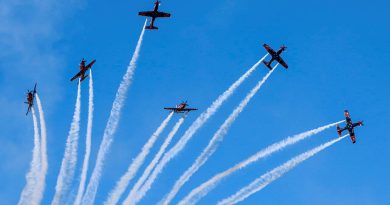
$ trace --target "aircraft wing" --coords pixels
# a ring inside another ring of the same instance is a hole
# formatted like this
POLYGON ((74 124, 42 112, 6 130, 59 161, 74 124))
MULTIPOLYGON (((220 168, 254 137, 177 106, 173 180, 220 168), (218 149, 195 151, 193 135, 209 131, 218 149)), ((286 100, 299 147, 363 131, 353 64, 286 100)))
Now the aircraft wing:
POLYGON ((182 109, 182 111, 187 112, 198 110, 199 109, 191 108, 184 108, 186 109, 182 109))
POLYGON ((287 69, 288 67, 288 66, 280 56, 278 59, 276 59, 283 67, 287 69))
POLYGON ((177 111, 179 109, 175 108, 163 108, 166 110, 177 111))
POLYGON ((350 137, 353 144, 357 143, 356 142, 356 137, 354 132, 353 129, 351 133, 350 131, 350 137))
POLYGON ((37 84, 36 82, 35 84, 33 92, 33 96, 34 95, 36 94, 36 90, 37 84))
POLYGON ((264 47, 267 51, 269 53, 272 55, 275 55, 276 53, 271 47, 266 44, 263 45, 264 47))
POLYGON ((29 105, 27 110, 26 115, 28 115, 28 114, 31 110, 32 105, 29 105))
POLYGON ((84 71, 80 71, 80 72, 75 75, 75 76, 70 79, 70 81, 72 81, 84 75, 84 71))
POLYGON ((154 12, 152 11, 142 11, 141 13, 140 11, 138 15, 142 16, 153 17, 154 15, 153 16, 154 12))
POLYGON ((171 14, 163 12, 158 12, 156 17, 170 17, 171 15, 171 14))
POLYGON ((354 128, 358 126, 363 126, 363 121, 360 121, 356 123, 353 123, 352 127, 353 125, 353 129, 354 128))
POLYGON ((97 60, 94 60, 88 64, 85 68, 86 68, 86 70, 91 68, 96 61, 97 60))

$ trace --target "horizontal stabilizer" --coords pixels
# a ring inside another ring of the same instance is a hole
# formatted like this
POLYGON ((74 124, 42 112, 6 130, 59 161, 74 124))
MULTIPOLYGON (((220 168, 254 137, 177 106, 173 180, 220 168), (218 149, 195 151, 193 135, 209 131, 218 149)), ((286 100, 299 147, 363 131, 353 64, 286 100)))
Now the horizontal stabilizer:
POLYGON ((341 130, 338 124, 337 126, 336 126, 339 137, 341 137, 341 130))
POLYGON ((266 67, 268 67, 271 71, 272 69, 272 67, 271 67, 269 62, 265 61, 263 61, 264 65, 266 65, 266 67))
POLYGON ((158 28, 159 27, 151 26, 145 26, 145 29, 153 30, 157 30, 158 28))

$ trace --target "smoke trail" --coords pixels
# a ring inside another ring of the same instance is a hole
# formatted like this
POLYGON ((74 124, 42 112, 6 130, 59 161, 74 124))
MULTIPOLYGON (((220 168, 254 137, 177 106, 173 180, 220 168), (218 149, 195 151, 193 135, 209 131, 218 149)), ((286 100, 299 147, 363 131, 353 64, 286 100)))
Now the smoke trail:
POLYGON ((77 91, 77 95, 73 117, 67 139, 64 155, 61 166, 59 174, 57 179, 56 190, 52 203, 52 205, 56 205, 61 204, 62 197, 66 194, 72 182, 74 176, 77 159, 77 152, 79 135, 80 127, 80 118, 81 96, 81 83, 79 79, 77 91))
POLYGON ((109 150, 120 119, 120 115, 126 96, 129 87, 132 81, 133 76, 136 68, 136 65, 139 55, 147 21, 146 20, 144 25, 135 50, 129 65, 116 94, 115 100, 114 100, 111 112, 106 126, 101 144, 98 153, 96 162, 89 183, 87 187, 86 192, 83 197, 82 204, 85 205, 92 205, 94 202, 99 183, 104 162, 106 155, 109 150))
POLYGON ((180 118, 171 131, 168 135, 168 136, 163 143, 158 152, 155 156, 151 162, 147 167, 140 178, 138 180, 134 186, 131 190, 129 196, 129 198, 133 198, 140 187, 145 181, 153 169, 161 158, 166 149, 169 145, 171 141, 181 126, 185 119, 187 115, 185 115, 181 118, 180 118))
POLYGON ((247 105, 254 96, 259 90, 276 68, 278 65, 277 63, 274 68, 268 72, 266 76, 261 80, 257 84, 247 95, 235 109, 220 127, 214 135, 210 141, 208 145, 197 158, 196 160, 184 173, 175 183, 172 189, 160 203, 161 204, 166 205, 170 203, 171 201, 179 191, 180 189, 191 177, 209 158, 216 150, 221 142, 222 142, 224 137, 227 133, 230 127, 247 105))
POLYGON ((345 120, 329 124, 318 128, 301 133, 285 139, 275 143, 261 150, 255 154, 245 160, 226 170, 216 175, 206 182, 191 191, 183 200, 178 203, 184 205, 194 204, 207 194, 223 179, 229 176, 235 172, 242 169, 251 164, 276 152, 281 150, 290 145, 292 145, 325 130, 338 124, 343 122, 345 120))
POLYGON ((35 194, 35 188, 37 184, 39 175, 39 172, 41 167, 40 150, 40 146, 39 131, 37 119, 36 114, 34 108, 31 109, 32 114, 34 129, 34 140, 33 155, 32 160, 30 164, 30 169, 26 176, 26 184, 21 194, 21 197, 18 203, 20 205, 26 205, 30 204, 35 205, 39 204, 35 201, 32 201, 32 199, 35 194))
MULTIPOLYGON (((138 194, 134 199, 135 203, 141 199, 146 193, 150 188, 154 181, 158 175, 169 161, 173 158, 181 151, 196 132, 199 128, 203 126, 204 124, 220 107, 234 92, 244 81, 258 66, 268 55, 267 54, 254 65, 243 75, 226 90, 222 95, 220 95, 206 111, 202 113, 188 129, 176 145, 167 152, 151 174, 151 175, 142 187, 138 193, 138 194)), ((124 204, 129 204, 131 199, 128 196, 124 204)))
POLYGON ((93 83, 92 70, 90 70, 89 87, 89 97, 88 112, 87 133, 86 132, 85 154, 80 178, 80 182, 76 198, 74 205, 79 205, 81 201, 83 193, 84 193, 85 186, 88 169, 89 160, 90 156, 91 148, 91 139, 92 135, 93 117, 94 105, 93 98, 94 100, 93 83))
POLYGON ((168 116, 161 124, 158 128, 152 135, 145 145, 143 146, 142 150, 137 156, 134 160, 129 167, 127 172, 121 178, 117 183, 115 188, 113 189, 109 195, 108 199, 106 200, 105 204, 109 205, 113 205, 117 204, 121 196, 136 173, 142 164, 149 153, 154 144, 160 135, 168 124, 172 117, 174 113, 175 112, 171 112, 168 116))
POLYGON ((229 204, 229 205, 237 203, 244 200, 251 195, 263 189, 269 184, 279 178, 292 169, 304 161, 310 158, 318 153, 323 150, 338 142, 349 135, 345 135, 345 136, 337 138, 321 145, 315 148, 297 156, 288 161, 282 165, 268 172, 252 182, 252 183, 238 191, 238 192, 223 200, 217 203, 218 205, 229 204))
POLYGON ((47 151, 47 140, 46 127, 44 115, 44 112, 42 108, 42 104, 38 94, 36 94, 36 100, 40 118, 40 128, 41 134, 40 132, 41 140, 41 157, 40 155, 41 161, 41 167, 38 179, 37 185, 35 188, 35 193, 33 197, 33 202, 37 202, 34 204, 40 204, 41 200, 42 200, 45 188, 45 183, 48 166, 47 151))

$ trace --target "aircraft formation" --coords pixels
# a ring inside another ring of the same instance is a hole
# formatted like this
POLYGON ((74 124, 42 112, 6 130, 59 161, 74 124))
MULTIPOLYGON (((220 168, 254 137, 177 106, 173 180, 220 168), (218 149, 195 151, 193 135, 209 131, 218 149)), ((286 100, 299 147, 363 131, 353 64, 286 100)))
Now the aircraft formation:
MULTIPOLYGON (((265 67, 264 69, 269 69, 270 74, 276 66, 280 64, 282 66, 287 70, 289 67, 285 60, 282 57, 283 52, 288 48, 283 44, 279 49, 275 50, 268 44, 263 44, 263 46, 266 51, 271 58, 269 61, 265 61, 266 55, 262 61, 265 67), (272 63, 278 63, 273 66, 272 63)), ((355 124, 352 120, 349 111, 345 109, 344 113, 346 126, 342 127, 338 124, 335 123, 336 127, 336 131, 340 139, 346 137, 341 135, 344 131, 348 131, 348 134, 353 144, 355 144, 357 140, 356 141, 355 128, 358 127, 363 126, 363 121, 357 121, 355 124)), ((160 1, 157 0, 154 4, 153 10, 149 11, 141 11, 137 14, 140 16, 148 17, 151 19, 149 25, 145 25, 144 29, 149 30, 158 30, 158 28, 155 24, 156 18, 168 18, 172 15, 169 13, 159 11, 160 1)), ((96 59, 94 59, 89 62, 83 58, 80 62, 78 72, 69 81, 73 81, 77 79, 79 84, 83 82, 88 76, 86 72, 92 68, 96 62, 96 59)), ((184 116, 193 111, 197 111, 199 108, 190 107, 186 100, 175 106, 169 107, 165 107, 162 109, 169 111, 171 116, 174 114, 184 114, 184 116)), ((28 105, 26 115, 30 112, 34 105, 35 96, 37 93, 37 86, 36 82, 32 91, 28 90, 26 97, 26 104, 28 105)))
MULTIPOLYGON (((159 28, 154 25, 156 19, 164 17, 171 17, 171 13, 161 12, 159 11, 160 1, 157 0, 154 4, 154 9, 151 11, 142 11, 138 13, 139 16, 143 16, 151 18, 150 24, 145 27, 145 29, 152 30, 156 30, 159 28)), ((286 69, 288 69, 288 66, 281 56, 281 55, 287 48, 286 46, 282 45, 278 51, 276 51, 267 44, 263 44, 263 46, 268 53, 272 56, 270 61, 263 61, 264 65, 271 70, 273 69, 271 63, 275 61, 282 65, 286 69)), ((345 127, 341 128, 337 125, 337 132, 340 137, 343 131, 348 130, 350 136, 353 143, 356 143, 356 139, 354 131, 355 127, 364 125, 362 121, 356 123, 352 123, 348 110, 345 111, 346 123, 347 123, 345 127)), ((80 63, 79 68, 80 71, 73 77, 69 80, 72 81, 80 77, 80 83, 84 80, 89 76, 85 74, 93 66, 96 61, 95 59, 86 65, 86 60, 83 58, 80 63)), ((187 108, 187 101, 179 104, 173 108, 164 108, 165 110, 169 110, 175 113, 184 113, 194 111, 199 109, 195 108, 187 108)), ((34 98, 36 91, 36 83, 33 91, 28 91, 27 96, 27 102, 25 102, 28 106, 27 115, 31 109, 33 105, 34 98)))

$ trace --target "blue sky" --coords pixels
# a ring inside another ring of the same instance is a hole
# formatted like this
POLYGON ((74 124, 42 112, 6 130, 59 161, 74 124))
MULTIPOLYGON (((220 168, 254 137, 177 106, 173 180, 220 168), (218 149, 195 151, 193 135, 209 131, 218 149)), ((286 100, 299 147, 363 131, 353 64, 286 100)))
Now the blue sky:
MULTIPOLYGON (((388 25, 390 3, 384 0, 362 1, 343 0, 315 1, 258 1, 250 0, 182 1, 162 1, 161 10, 173 13, 171 19, 157 19, 158 31, 147 31, 133 84, 130 89, 119 127, 106 163, 96 202, 100 204, 147 140, 168 113, 161 109, 185 100, 201 111, 191 113, 176 137, 175 142, 197 116, 202 111, 265 53, 261 45, 266 42, 276 49, 283 44, 289 47, 283 57, 290 66, 288 71, 278 68, 233 125, 217 152, 183 188, 173 202, 177 202, 191 190, 215 174, 226 169, 268 145, 291 135, 343 119, 343 109, 349 109, 354 120, 365 119, 366 126, 357 130, 357 144, 353 145, 348 140, 344 140, 304 163, 247 200, 242 204, 390 204, 390 190, 389 139, 386 135, 390 116, 388 87, 390 83, 389 61, 390 31, 388 25)), ((43 204, 49 204, 54 194, 54 188, 74 107, 77 85, 68 81, 77 70, 80 58, 98 59, 94 68, 95 94, 95 117, 93 135, 92 162, 95 157, 118 85, 130 59, 145 19, 136 15, 138 11, 152 9, 154 1, 69 1, 65 2, 48 0, 37 1, 5 0, 0 3, 0 142, 2 146, 0 153, 0 204, 16 204, 25 183, 25 175, 28 170, 33 142, 33 128, 31 116, 25 117, 25 91, 38 81, 38 90, 44 106, 48 131, 49 172, 43 204)), ((267 71, 262 65, 238 90, 194 137, 183 152, 169 164, 141 204, 154 204, 164 196, 176 180, 198 155, 224 120, 246 94, 267 71)), ((237 173, 226 180, 201 201, 202 204, 213 204, 218 200, 226 197, 267 171, 296 155, 337 136, 335 130, 331 129, 261 161, 237 173)), ((81 163, 83 153, 87 114, 87 82, 82 85, 82 124, 79 157, 81 163)), ((159 145, 179 116, 175 116, 160 140, 159 145)), ((149 161, 158 148, 153 148, 149 161)), ((78 165, 77 176, 81 172, 78 165)))

